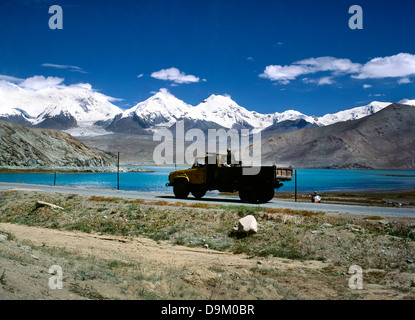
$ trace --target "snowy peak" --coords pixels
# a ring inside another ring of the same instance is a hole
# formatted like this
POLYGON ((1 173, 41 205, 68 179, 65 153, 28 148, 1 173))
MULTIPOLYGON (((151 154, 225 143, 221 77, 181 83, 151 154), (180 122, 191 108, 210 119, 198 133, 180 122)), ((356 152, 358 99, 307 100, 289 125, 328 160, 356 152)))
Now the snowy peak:
MULTIPOLYGON (((339 122, 357 119, 373 114, 392 103, 374 101, 367 105, 325 115, 321 117, 309 116, 295 110, 288 110, 280 113, 264 114, 249 110, 239 105, 229 95, 217 95, 213 94, 194 107, 177 98, 166 89, 162 89, 146 100, 125 111, 112 104, 113 98, 104 95, 94 90, 90 84, 63 85, 61 78, 47 78, 36 76, 17 84, 0 79, 0 119, 31 126, 46 127, 68 130, 76 136, 82 135, 105 134, 105 129, 117 132, 144 132, 157 127, 171 127, 179 120, 184 120, 196 127, 216 127, 240 129, 248 129, 258 132, 284 122, 284 126, 280 125, 276 127, 293 127, 295 122, 301 120, 313 125, 325 126, 339 122)), ((404 99, 398 102, 404 104, 415 105, 415 100, 404 99)))
POLYGON ((397 103, 404 104, 414 106, 415 106, 415 100, 404 99, 402 100, 401 100, 397 103))
POLYGON ((272 124, 272 115, 268 115, 260 114, 254 111, 250 111, 240 106, 228 96, 216 95, 212 95, 194 108, 191 115, 200 119, 217 123, 223 127, 228 128, 235 128, 245 127, 258 129, 260 130, 272 124))
POLYGON ((321 117, 317 118, 316 123, 321 126, 324 126, 344 121, 359 119, 364 117, 375 113, 381 110, 391 104, 390 102, 382 102, 374 101, 369 104, 365 106, 358 107, 347 110, 342 111, 332 114, 327 114, 321 117))
POLYGON ((192 107, 181 100, 177 98, 165 89, 161 89, 160 91, 146 100, 137 104, 137 105, 123 112, 122 118, 131 117, 135 116, 140 118, 142 122, 149 126, 160 126, 158 125, 168 126, 172 125, 178 120, 184 117, 188 113, 192 107))
POLYGON ((43 121, 50 118, 69 117, 75 119, 79 123, 86 122, 107 121, 112 119, 118 114, 122 113, 121 109, 109 102, 108 97, 95 91, 87 84, 82 84, 70 86, 61 86, 49 87, 35 90, 33 89, 19 87, 19 85, 3 82, 0 87, 0 115, 6 117, 16 115, 22 115, 33 125, 40 126, 43 121))
POLYGON ((118 114, 122 112, 122 110, 104 99, 97 94, 93 92, 92 93, 86 90, 76 90, 68 88, 66 89, 61 89, 59 93, 55 90, 47 90, 50 92, 43 92, 43 94, 47 94, 51 100, 44 111, 39 115, 33 123, 38 125, 46 118, 56 117, 63 114, 69 115, 75 118, 78 123, 87 122, 105 121, 110 120, 118 114))
MULTIPOLYGON (((184 120, 188 123, 197 124, 203 126, 207 123, 215 124, 222 128, 231 129, 250 129, 255 133, 274 126, 280 123, 288 121, 294 122, 303 121, 311 125, 326 126, 337 122, 358 119, 377 112, 392 103, 375 101, 365 106, 349 109, 332 114, 328 114, 321 117, 309 116, 295 110, 288 110, 281 113, 277 112, 273 114, 262 114, 254 111, 250 111, 239 105, 227 95, 217 95, 213 94, 196 106, 192 106, 177 98, 166 89, 162 89, 146 100, 125 111, 120 119, 115 119, 112 124, 112 128, 117 128, 129 132, 134 129, 150 129, 153 127, 171 127, 179 120, 184 120)), ((290 126, 286 122, 284 127, 290 126)), ((296 126, 292 122, 291 127, 296 126)))
POLYGON ((281 113, 276 112, 273 116, 274 123, 276 123, 288 120, 295 120, 302 119, 310 123, 316 123, 316 118, 314 117, 308 116, 298 111, 292 110, 288 110, 281 113))

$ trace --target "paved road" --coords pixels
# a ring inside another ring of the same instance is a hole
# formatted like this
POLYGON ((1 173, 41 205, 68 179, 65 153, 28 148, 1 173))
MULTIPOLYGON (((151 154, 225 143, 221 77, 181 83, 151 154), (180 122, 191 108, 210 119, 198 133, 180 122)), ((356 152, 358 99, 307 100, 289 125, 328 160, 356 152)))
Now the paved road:
MULTIPOLYGON (((200 200, 196 200, 191 196, 185 200, 179 200, 174 197, 172 193, 172 188, 165 188, 169 191, 163 192, 127 191, 120 190, 79 187, 65 186, 57 186, 41 185, 18 183, 10 183, 0 182, 0 190, 23 189, 27 190, 67 194, 91 195, 106 197, 114 197, 153 200, 160 200, 178 202, 176 201, 193 203, 197 202, 232 205, 256 206, 253 204, 247 204, 240 202, 239 198, 234 196, 229 196, 209 194, 200 200)), ((260 204, 261 207, 278 208, 317 211, 345 213, 366 215, 370 215, 398 217, 415 217, 415 208, 376 207, 352 205, 324 204, 326 203, 315 204, 304 202, 295 202, 292 200, 284 200, 274 199, 266 204, 260 204)))

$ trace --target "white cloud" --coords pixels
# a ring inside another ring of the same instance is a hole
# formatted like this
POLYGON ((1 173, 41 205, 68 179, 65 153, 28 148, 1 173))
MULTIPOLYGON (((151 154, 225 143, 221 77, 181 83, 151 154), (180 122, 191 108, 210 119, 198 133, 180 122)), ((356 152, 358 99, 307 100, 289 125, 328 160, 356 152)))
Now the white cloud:
MULTIPOLYGON (((361 64, 353 63, 348 59, 339 59, 332 57, 319 57, 317 58, 311 58, 295 62, 291 65, 284 66, 278 65, 270 65, 265 68, 264 73, 260 74, 260 77, 269 79, 273 81, 277 81, 281 84, 288 84, 291 80, 295 80, 298 77, 303 75, 312 74, 319 72, 325 72, 329 71, 333 73, 333 75, 338 75, 357 72, 361 64)), ((318 84, 332 84, 333 82, 330 77, 324 77, 315 82, 318 84)))
POLYGON ((381 57, 375 58, 363 65, 358 75, 352 77, 359 79, 376 78, 399 77, 406 77, 411 75, 415 75, 415 55, 410 54, 406 53, 399 53, 399 54, 391 56, 379 58, 381 57))
POLYGON ((70 87, 77 88, 79 88, 84 89, 89 91, 93 91, 92 86, 91 84, 87 83, 77 83, 79 84, 74 84, 70 85, 70 87))
POLYGON ((31 94, 37 94, 37 91, 48 88, 52 89, 63 90, 85 90, 89 92, 95 96, 110 102, 117 101, 121 101, 124 99, 115 98, 101 93, 97 91, 93 88, 91 84, 87 83, 79 83, 67 85, 63 83, 64 79, 57 77, 46 77, 42 75, 38 75, 23 79, 18 78, 5 75, 0 75, 0 97, 3 91, 4 92, 12 90, 17 90, 27 92, 31 94))
POLYGON ((173 67, 168 69, 163 69, 159 71, 153 72, 151 75, 151 77, 161 80, 173 81, 174 83, 179 84, 185 84, 199 82, 200 78, 193 75, 187 75, 183 72, 176 68, 173 67))
POLYGON ((331 77, 322 77, 324 78, 320 78, 317 83, 319 85, 330 85, 334 83, 334 82, 331 77))
POLYGON ((246 61, 247 60, 249 61, 253 61, 255 60, 251 57, 247 57, 246 61))
POLYGON ((88 73, 81 68, 82 67, 67 65, 63 65, 47 63, 45 63, 40 66, 46 67, 50 67, 60 69, 69 69, 70 71, 84 73, 88 73))
POLYGON ((407 84, 412 83, 412 82, 409 77, 405 77, 403 78, 402 78, 397 81, 399 85, 400 83, 400 85, 403 84, 407 84))
POLYGON ((60 85, 64 80, 63 78, 55 77, 46 77, 37 75, 26 79, 22 82, 20 84, 21 87, 28 89, 38 90, 51 87, 56 87, 60 85))
POLYGON ((373 86, 369 84, 363 84, 363 88, 365 89, 370 88, 373 86))
POLYGON ((352 63, 350 59, 340 59, 332 57, 320 57, 316 58, 310 58, 293 63, 299 65, 307 66, 310 73, 318 72, 323 71, 331 71, 339 74, 344 73, 354 73, 359 71, 361 65, 356 63, 352 63))
MULTIPOLYGON (((286 66, 276 65, 270 65, 266 66, 264 72, 258 76, 272 81, 276 81, 280 84, 287 84, 301 76, 313 74, 320 72, 325 72, 330 74, 330 76, 326 76, 316 80, 305 78, 302 80, 307 83, 326 84, 331 84, 335 82, 331 78, 349 74, 352 78, 359 79, 382 78, 394 77, 401 78, 398 82, 400 84, 411 83, 409 77, 415 74, 415 55, 404 53, 400 53, 396 55, 385 57, 372 59, 364 64, 355 63, 348 59, 341 59, 327 56, 323 57, 311 58, 298 61, 286 66)), ((364 83, 363 88, 370 88, 370 85, 364 83)))
POLYGON ((140 73, 142 74, 137 75, 137 78, 140 78, 144 76, 144 74, 140 73))
POLYGON ((3 80, 8 81, 14 83, 19 83, 23 81, 24 79, 11 76, 4 75, 0 75, 0 80, 3 80))
POLYGON ((292 80, 296 79, 298 76, 310 73, 308 69, 303 66, 291 65, 287 66, 275 65, 270 65, 265 68, 264 73, 260 74, 259 77, 269 79, 273 81, 277 81, 283 84, 288 84, 292 80))

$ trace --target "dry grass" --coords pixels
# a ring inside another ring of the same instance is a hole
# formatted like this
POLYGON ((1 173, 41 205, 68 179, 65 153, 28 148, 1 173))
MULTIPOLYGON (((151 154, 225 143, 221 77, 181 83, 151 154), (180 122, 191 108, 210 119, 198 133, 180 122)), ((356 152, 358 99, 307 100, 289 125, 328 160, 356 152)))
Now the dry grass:
MULTIPOLYGON (((203 249, 207 246, 211 250, 247 255, 249 259, 270 259, 274 257, 288 259, 302 265, 308 260, 327 261, 327 269, 318 274, 311 273, 305 274, 301 284, 318 293, 317 289, 309 284, 312 278, 327 279, 329 288, 334 282, 340 288, 345 280, 342 274, 354 263, 366 270, 379 270, 383 275, 378 277, 372 272, 368 278, 375 283, 383 283, 388 279, 395 281, 396 273, 414 275, 415 265, 407 261, 415 256, 415 219, 385 218, 380 224, 377 217, 326 214, 318 212, 266 208, 258 206, 219 205, 203 202, 175 202, 96 197, 18 191, 14 192, 0 192, 0 222, 4 222, 62 230, 74 230, 96 235, 120 236, 122 240, 143 237, 153 239, 160 245, 166 243, 203 249), (235 223, 239 218, 249 214, 254 215, 258 222, 258 233, 246 236, 238 235, 232 231, 235 223), (65 210, 54 210, 48 207, 36 208, 35 203, 40 200, 62 206, 65 210)), ((198 277, 180 269, 170 270, 173 283, 167 287, 171 280, 163 282, 154 269, 144 272, 139 265, 126 265, 116 259, 112 261, 90 262, 91 270, 73 270, 85 282, 71 287, 72 293, 86 298, 101 299, 108 297, 99 286, 92 285, 92 279, 117 286, 118 282, 109 282, 108 274, 114 274, 130 283, 137 281, 142 284, 137 295, 142 299, 167 298, 200 298, 199 292, 207 287, 204 282, 197 292, 191 292, 191 283, 198 277), (167 288, 163 295, 157 294, 155 282, 159 282, 167 288)), ((264 291, 272 281, 274 291, 281 293, 281 298, 298 298, 298 290, 289 292, 281 289, 285 280, 291 282, 302 276, 289 272, 259 267, 245 272, 250 272, 249 292, 238 292, 244 288, 237 276, 229 273, 223 286, 215 282, 210 297, 240 298, 247 294, 252 298, 266 298, 264 291)), ((53 253, 51 248, 41 246, 36 250, 47 250, 48 255, 53 253)), ((225 271, 216 271, 225 276, 225 271)), ((67 259, 73 261, 66 252, 67 259)), ((2 281, 7 280, 7 274, 2 281)))
POLYGON ((124 199, 123 198, 115 197, 106 197, 96 196, 92 196, 90 197, 89 197, 88 201, 103 202, 115 202, 124 201, 124 199))
POLYGON ((280 213, 288 215, 292 215, 309 216, 323 215, 326 213, 324 212, 319 212, 303 210, 284 209, 274 208, 266 208, 265 211, 267 213, 280 213))
POLYGON ((222 251, 228 250, 253 256, 272 256, 303 260, 308 259, 329 259, 339 264, 349 264, 351 260, 368 267, 384 267, 399 261, 398 268, 408 268, 405 257, 413 257, 415 253, 414 241, 415 229, 413 220, 393 222, 389 219, 389 224, 377 223, 378 217, 362 217, 342 215, 337 216, 327 215, 322 212, 267 208, 258 206, 218 205, 210 203, 191 203, 80 196, 72 195, 53 195, 42 193, 1 193, 0 221, 58 229, 77 230, 89 233, 97 233, 126 236, 144 236, 157 241, 166 240, 176 244, 194 247, 207 247, 222 251), (237 219, 250 214, 258 219, 259 230, 257 234, 245 237, 240 237, 231 232, 237 219), (36 208, 35 204, 38 199, 61 206, 65 209, 57 212, 50 208, 36 208), (382 247, 393 248, 386 254, 382 251, 382 247), (324 228, 323 224, 331 224, 332 228, 324 228))

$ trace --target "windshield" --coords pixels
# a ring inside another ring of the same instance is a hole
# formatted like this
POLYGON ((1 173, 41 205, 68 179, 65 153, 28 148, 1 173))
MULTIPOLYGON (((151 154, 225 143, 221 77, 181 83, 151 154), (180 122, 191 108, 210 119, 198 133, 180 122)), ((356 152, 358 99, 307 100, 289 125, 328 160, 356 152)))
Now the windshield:
POLYGON ((195 161, 193 165, 193 168, 201 168, 205 166, 205 157, 199 157, 195 158, 195 161))

